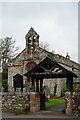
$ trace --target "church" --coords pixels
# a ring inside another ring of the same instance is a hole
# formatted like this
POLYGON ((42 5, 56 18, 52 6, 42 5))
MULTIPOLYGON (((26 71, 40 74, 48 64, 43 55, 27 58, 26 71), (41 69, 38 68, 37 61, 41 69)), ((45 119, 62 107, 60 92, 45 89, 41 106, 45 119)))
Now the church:
MULTIPOLYGON (((25 74, 42 62, 46 57, 50 58, 54 61, 56 61, 59 65, 72 72, 78 74, 80 70, 79 71, 80 66, 79 64, 71 60, 70 61, 70 57, 67 53, 66 57, 63 56, 58 54, 55 54, 44 49, 39 46, 39 36, 36 31, 32 28, 28 31, 28 32, 26 36, 25 35, 26 44, 26 48, 13 59, 12 58, 12 62, 8 64, 8 91, 15 92, 31 92, 32 90, 32 78, 29 76, 25 76, 25 74)), ((50 97, 51 95, 56 96, 63 96, 64 94, 64 88, 66 85, 66 79, 64 78, 54 78, 45 79, 44 77, 43 84, 43 90, 44 90, 47 97, 50 97)), ((34 80, 35 90, 36 92, 36 80, 34 80)), ((55 69, 55 72, 59 71, 61 69, 55 69)), ((75 78, 74 81, 77 81, 77 78, 75 78)))

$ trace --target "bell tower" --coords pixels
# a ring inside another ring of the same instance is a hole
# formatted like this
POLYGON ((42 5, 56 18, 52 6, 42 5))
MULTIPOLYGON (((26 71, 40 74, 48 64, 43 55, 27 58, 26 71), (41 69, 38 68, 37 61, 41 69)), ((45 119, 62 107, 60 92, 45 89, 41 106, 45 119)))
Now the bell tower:
POLYGON ((39 47, 39 35, 35 32, 33 28, 31 28, 25 37, 26 41, 26 47, 27 55, 27 59, 32 59, 36 57, 36 54, 39 47))

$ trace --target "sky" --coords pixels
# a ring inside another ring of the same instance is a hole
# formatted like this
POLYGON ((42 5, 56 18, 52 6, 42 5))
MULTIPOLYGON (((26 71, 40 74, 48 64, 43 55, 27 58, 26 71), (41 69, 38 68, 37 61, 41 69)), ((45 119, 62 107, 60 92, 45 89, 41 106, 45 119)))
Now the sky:
POLYGON ((11 37, 16 40, 16 47, 17 45, 20 49, 21 52, 25 47, 25 37, 30 28, 33 27, 35 31, 39 34, 40 38, 39 37, 39 42, 47 42, 49 45, 50 51, 55 51, 55 54, 59 54, 63 56, 66 56, 67 52, 69 53, 70 57, 70 59, 75 61, 78 62, 78 3, 76 2, 38 2, 3 2, 2 5, 2 27, 2 33, 0 33, 1 38, 10 37, 11 37))

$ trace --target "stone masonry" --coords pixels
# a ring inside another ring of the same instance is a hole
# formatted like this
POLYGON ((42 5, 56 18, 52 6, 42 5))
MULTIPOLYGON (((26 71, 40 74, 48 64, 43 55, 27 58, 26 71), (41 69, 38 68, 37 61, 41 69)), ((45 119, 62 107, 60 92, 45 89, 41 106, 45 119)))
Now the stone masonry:
POLYGON ((7 92, 3 93, 2 94, 2 110, 7 111, 14 111, 12 112, 16 111, 20 111, 18 112, 22 111, 21 112, 25 110, 25 111, 29 110, 29 98, 27 93, 17 92, 18 93, 9 92, 5 93, 7 92))
POLYGON ((66 99, 65 104, 65 108, 66 114, 70 115, 72 112, 72 92, 66 92, 65 95, 65 101, 66 99))
POLYGON ((72 99, 72 113, 77 116, 80 116, 80 92, 73 92, 72 99))

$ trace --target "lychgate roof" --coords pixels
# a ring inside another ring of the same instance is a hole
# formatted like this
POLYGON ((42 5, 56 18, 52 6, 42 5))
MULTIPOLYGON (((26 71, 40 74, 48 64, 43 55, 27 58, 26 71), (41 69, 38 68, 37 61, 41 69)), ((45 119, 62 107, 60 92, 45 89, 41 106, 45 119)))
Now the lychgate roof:
POLYGON ((77 78, 78 76, 74 73, 66 69, 60 65, 54 60, 54 61, 50 58, 46 57, 44 60, 31 70, 24 75, 26 76, 30 76, 36 78, 36 77, 49 78, 65 78, 69 76, 71 76, 77 78))

